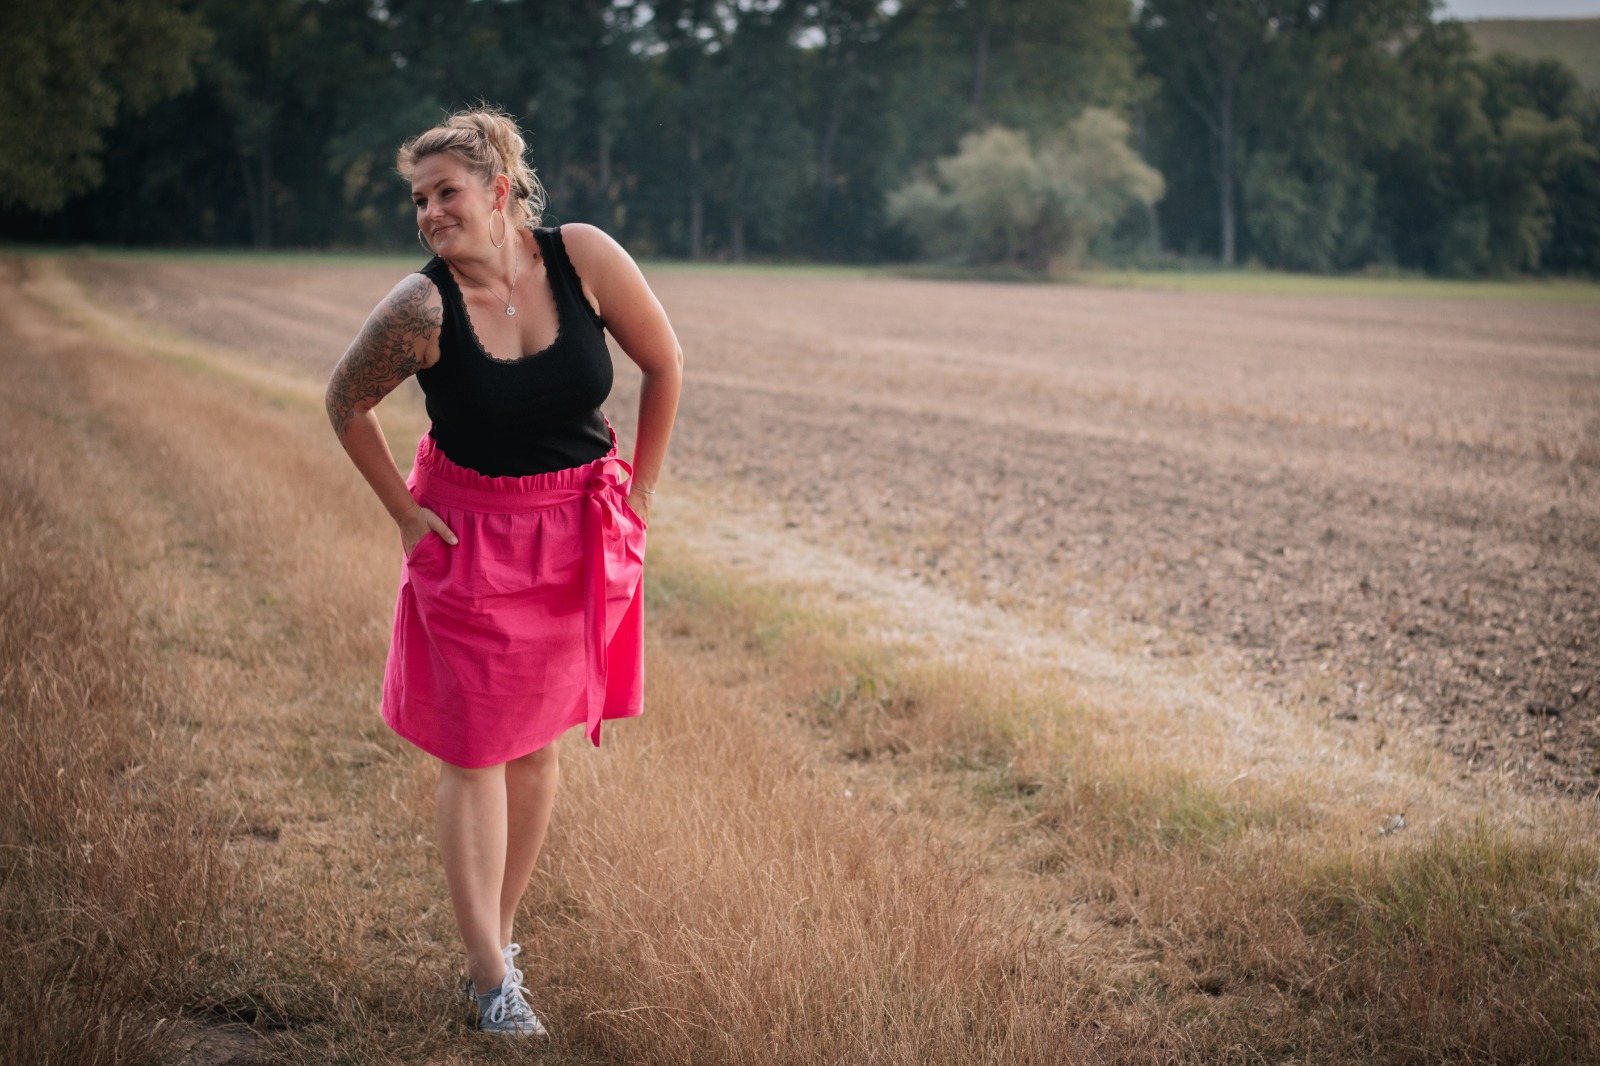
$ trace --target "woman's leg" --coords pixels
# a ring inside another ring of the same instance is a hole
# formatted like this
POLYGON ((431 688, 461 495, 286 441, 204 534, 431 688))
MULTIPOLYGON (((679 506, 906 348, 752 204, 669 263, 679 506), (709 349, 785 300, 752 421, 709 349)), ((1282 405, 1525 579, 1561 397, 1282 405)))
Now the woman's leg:
POLYGON ((507 816, 507 836, 503 878, 498 899, 500 945, 511 943, 514 918, 519 902, 530 880, 538 858, 550 819, 559 778, 558 741, 552 741, 549 746, 505 764, 505 785, 507 816))
POLYGON ((479 992, 498 988, 505 974, 501 934, 500 902, 507 869, 507 777, 505 764, 471 770, 442 762, 436 802, 438 841, 457 924, 466 948, 468 975, 479 992))

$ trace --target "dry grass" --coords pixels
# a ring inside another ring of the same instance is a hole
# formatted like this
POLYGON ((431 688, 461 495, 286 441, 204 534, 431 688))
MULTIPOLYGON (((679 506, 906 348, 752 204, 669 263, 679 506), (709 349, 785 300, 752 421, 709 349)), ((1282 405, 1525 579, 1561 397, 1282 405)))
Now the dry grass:
POLYGON ((204 1008, 210 960, 228 952, 238 930, 218 916, 247 897, 223 856, 224 835, 179 780, 164 745, 174 721, 195 708, 140 633, 137 605, 128 598, 130 523, 104 505, 107 480, 84 460, 105 445, 92 414, 73 398, 50 351, 22 335, 14 318, 6 323, 9 375, 0 427, 0 491, 9 541, 0 566, 0 705, 4 710, 5 743, 0 746, 0 931, 6 965, 0 1043, 9 1062, 143 1062, 162 1042, 160 1024, 186 1006, 204 1008))
POLYGON ((7 710, 3 766, 7 786, 0 832, 0 911, 8 993, 0 1021, 0 1044, 15 1061, 136 1062, 152 1048, 151 1025, 194 996, 197 954, 212 948, 228 931, 203 927, 230 890, 228 873, 218 865, 220 838, 204 826, 181 791, 160 783, 163 768, 135 735, 141 716, 159 700, 159 684, 135 670, 129 613, 117 594, 116 571, 83 543, 58 536, 65 517, 50 510, 25 474, 12 469, 0 484, 15 544, 0 569, 0 700, 7 710))
MULTIPOLYGON (((736 639, 706 639, 706 631, 740 634, 760 648, 779 707, 852 772, 856 800, 937 836, 955 862, 970 864, 1009 920, 1029 929, 1027 958, 1041 951, 1065 962, 1057 992, 1072 1022, 1056 1032, 1058 1061, 1581 1062, 1600 1054, 1600 850, 1594 846, 1592 812, 1578 805, 1478 792, 1424 776, 1408 786, 1430 819, 1384 835, 1375 807, 1347 789, 1362 777, 1350 766, 1332 774, 1321 760, 1289 761, 1245 781, 1197 729, 1172 746, 1146 742, 1105 691, 1046 669, 1020 673, 1014 664, 952 668, 945 659, 864 638, 840 618, 807 614, 804 590, 711 584, 692 566, 677 636, 725 648, 736 639)), ((1404 771, 1368 760, 1363 784, 1377 791, 1404 771)), ((668 558, 663 592, 668 600, 685 577, 668 558)))
MULTIPOLYGON (((873 608, 835 609, 789 585, 744 578, 674 534, 666 508, 651 563, 650 713, 610 729, 601 753, 570 743, 552 839, 521 930, 532 987, 559 1034, 545 1061, 666 1063, 1453 1062, 1583 1061, 1600 1057, 1597 860, 1589 814, 1576 804, 1469 795, 1366 752, 1285 754, 1304 733, 1199 721, 1216 707, 1151 671, 1112 683, 1093 671, 953 659, 886 632, 873 608), (1397 779, 1432 812, 1394 836, 1372 832, 1397 779), (1241 776, 1242 751, 1263 768, 1241 776)), ((397 562, 392 535, 324 427, 313 378, 276 377, 221 354, 135 334, 117 342, 59 273, 7 263, 3 501, 16 544, 0 565, 0 685, 8 731, 0 917, 12 965, 0 985, 2 1043, 12 1061, 146 1061, 212 1041, 222 1019, 251 1024, 237 1061, 446 1062, 517 1057, 517 1049, 475 1041, 454 998, 458 947, 431 839, 431 766, 381 726, 374 710, 397 562)), ((415 439, 420 413, 400 402, 385 418, 395 440, 415 439)))

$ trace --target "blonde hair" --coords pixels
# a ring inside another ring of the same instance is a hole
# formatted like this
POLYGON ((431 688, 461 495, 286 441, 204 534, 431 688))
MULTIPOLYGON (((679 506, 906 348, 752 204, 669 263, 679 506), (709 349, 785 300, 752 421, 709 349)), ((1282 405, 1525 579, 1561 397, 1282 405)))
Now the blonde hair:
POLYGON ((524 159, 525 141, 513 118, 497 108, 482 106, 453 113, 445 122, 405 142, 397 153, 397 170, 409 182, 418 162, 428 156, 445 152, 454 156, 487 186, 503 173, 510 179, 510 194, 505 212, 509 222, 518 228, 531 229, 539 224, 546 205, 546 194, 534 171, 524 159))

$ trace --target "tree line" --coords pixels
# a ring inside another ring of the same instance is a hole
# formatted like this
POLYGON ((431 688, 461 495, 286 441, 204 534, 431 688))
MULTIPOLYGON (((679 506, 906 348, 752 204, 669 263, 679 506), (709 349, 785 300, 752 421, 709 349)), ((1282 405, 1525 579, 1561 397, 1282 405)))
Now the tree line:
POLYGON ((523 123, 556 220, 596 222, 643 255, 872 261, 929 258, 1045 269, 1063 257, 1158 263, 1181 258, 1321 271, 1387 266, 1463 277, 1517 272, 1600 273, 1600 97, 1557 61, 1478 55, 1463 25, 1433 20, 1433 0, 927 0, 122 0, 55 0, 0 12, 0 231, 10 239, 194 246, 393 248, 412 239, 413 213, 393 167, 396 146, 452 109, 482 100, 502 106, 523 123))

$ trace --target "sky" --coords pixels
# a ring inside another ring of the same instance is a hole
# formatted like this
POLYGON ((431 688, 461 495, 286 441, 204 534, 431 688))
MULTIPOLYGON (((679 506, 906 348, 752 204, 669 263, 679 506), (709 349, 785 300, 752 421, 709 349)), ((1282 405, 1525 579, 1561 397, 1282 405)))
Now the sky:
POLYGON ((1439 17, 1451 17, 1463 20, 1485 18, 1549 18, 1600 17, 1600 0, 1444 0, 1437 13, 1439 17))

